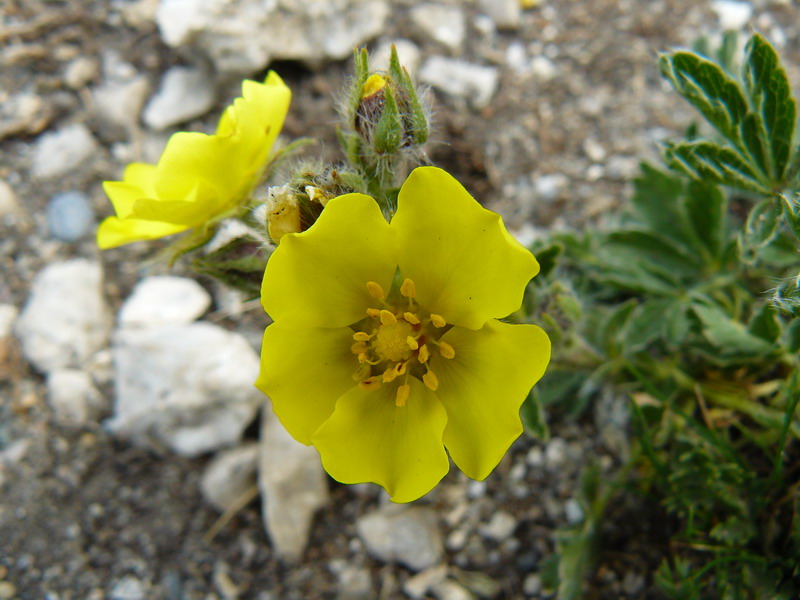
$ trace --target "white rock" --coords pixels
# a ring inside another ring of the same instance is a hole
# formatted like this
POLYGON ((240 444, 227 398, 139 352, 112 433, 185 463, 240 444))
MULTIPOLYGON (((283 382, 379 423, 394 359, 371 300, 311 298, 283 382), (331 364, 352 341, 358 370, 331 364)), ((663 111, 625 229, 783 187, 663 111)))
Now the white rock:
POLYGON ((564 464, 567 459, 567 443, 563 438, 557 437, 553 437, 547 444, 545 450, 545 457, 548 468, 552 470, 557 470, 564 464))
POLYGON ((98 75, 98 64, 95 59, 85 56, 78 56, 67 65, 64 72, 64 80, 67 86, 74 90, 78 90, 84 87, 98 75))
POLYGON ((397 39, 390 42, 381 43, 370 57, 370 66, 377 71, 388 71, 391 48, 393 44, 396 48, 400 64, 405 67, 412 76, 415 74, 419 67, 421 56, 421 51, 419 47, 411 41, 404 39, 397 39))
POLYGON ((428 591, 440 584, 444 581, 447 575, 447 565, 442 564, 424 570, 407 579, 403 585, 403 591, 412 599, 417 600, 424 598, 428 591))
POLYGON ((711 3, 712 8, 717 14, 720 24, 721 30, 738 30, 745 26, 750 19, 753 13, 753 7, 750 2, 731 0, 717 0, 711 3))
POLYGON ((143 75, 137 75, 130 78, 118 79, 109 79, 100 86, 92 90, 92 97, 96 114, 103 122, 130 130, 134 128, 137 123, 146 98, 150 90, 149 80, 143 75))
POLYGON ((53 114, 52 108, 42 97, 30 92, 22 92, 10 96, 2 91, 0 91, 0 135, 0 139, 21 133, 34 134, 40 132, 49 122, 53 114))
POLYGON ((583 521, 584 517, 584 513, 578 501, 574 498, 570 498, 565 502, 564 509, 565 518, 566 518, 569 524, 574 525, 583 521))
POLYGON ((479 109, 488 105, 497 89, 498 83, 498 70, 494 67, 478 65, 437 55, 429 58, 423 65, 419 73, 420 80, 440 90, 449 95, 469 101, 474 107, 479 109))
POLYGON ((434 587, 434 593, 439 600, 475 600, 475 596, 460 584, 454 581, 448 580, 444 580, 434 587))
POLYGON ((521 5, 519 0, 479 0, 478 5, 480 10, 492 19, 497 27, 501 29, 515 29, 519 26, 521 17, 521 5))
POLYGON ((452 6, 430 3, 426 3, 414 7, 411 11, 411 15, 413 23, 425 37, 430 38, 443 45, 452 51, 459 51, 464 41, 466 30, 465 16, 459 5, 452 6))
POLYGON ((191 457, 238 443, 244 430, 253 419, 264 397, 253 386, 259 370, 259 358, 243 336, 208 323, 191 324, 142 329, 121 329, 115 333, 112 349, 114 360, 116 391, 114 415, 106 424, 112 432, 147 446, 154 437, 181 455, 191 457))
POLYGON ((211 304, 211 295, 198 283, 194 279, 172 276, 153 276, 142 280, 136 286, 131 295, 122 305, 118 319, 120 327, 156 327, 164 325, 182 325, 191 323, 204 314, 211 304))
POLYGON ((0 304, 0 338, 5 337, 11 334, 13 329, 13 326, 18 316, 19 312, 18 308, 11 304, 0 304))
POLYGON ((73 369, 59 369, 49 373, 47 377, 47 391, 48 401, 57 420, 63 424, 74 425, 84 425, 96 420, 103 407, 102 396, 94 385, 90 376, 84 371, 73 369))
POLYGON ((552 80, 557 75, 558 71, 554 63, 548 58, 544 56, 537 56, 532 59, 530 68, 533 75, 538 81, 545 82, 552 80))
POLYGON ((6 215, 15 214, 19 209, 19 205, 13 188, 6 182, 0 179, 0 218, 6 215))
POLYGON ((164 74, 158 91, 148 102, 143 113, 143 121, 148 127, 159 131, 203 115, 213 107, 215 100, 214 86, 207 72, 199 68, 172 67, 164 74))
POLYGON ((560 194, 568 187, 569 180, 566 175, 559 173, 553 173, 540 176, 534 182, 534 187, 537 197, 545 201, 550 202, 557 199, 560 194))
POLYGON ((209 57, 219 72, 251 73, 278 59, 303 60, 318 64, 333 59, 343 59, 352 55, 353 49, 381 32, 389 12, 389 2, 385 0, 295 0, 291 2, 275 0, 161 0, 157 13, 157 22, 163 39, 170 46, 190 46, 209 57))
POLYGON ((528 596, 534 596, 538 594, 542 587, 541 576, 535 573, 527 576, 526 577, 523 582, 523 592, 528 596))
POLYGON ((504 511, 495 511, 489 522, 484 525, 480 530, 481 534, 485 537, 499 542, 505 540, 511 536, 516 528, 517 524, 516 518, 504 511))
POLYGON ((583 151, 592 162, 601 162, 606 158, 607 154, 605 147, 597 140, 592 137, 587 137, 583 143, 583 151))
POLYGON ((219 511, 223 512, 231 507, 245 495, 249 489, 256 485, 256 476, 258 468, 259 444, 255 443, 249 443, 239 447, 219 452, 206 468, 201 481, 201 490, 206 500, 219 511))
POLYGON ((58 130, 41 135, 37 140, 34 149, 31 170, 33 176, 37 178, 53 178, 66 173, 86 162, 96 151, 98 146, 96 141, 86 126, 78 123, 65 126, 58 130))
POLYGON ((358 534, 365 544, 369 552, 376 558, 385 562, 400 562, 415 572, 431 567, 439 562, 442 556, 442 541, 436 512, 427 507, 390 504, 357 519, 356 527, 358 534))
POLYGON ((110 600, 144 600, 147 596, 144 586, 140 580, 131 575, 127 575, 114 582, 110 592, 110 600))
POLYGON ((15 333, 20 341, 24 355, 38 371, 45 373, 58 368, 83 366, 93 353, 104 347, 108 340, 112 322, 112 317, 102 292, 102 270, 98 263, 82 259, 75 259, 65 262, 52 264, 44 268, 35 278, 30 296, 15 326, 15 333))
POLYGON ((286 560, 293 562, 299 561, 307 544, 314 513, 328 502, 328 483, 317 452, 313 447, 304 445, 293 439, 267 405, 262 416, 261 443, 259 469, 259 484, 262 495, 262 510, 267 532, 277 553, 286 560))
POLYGON ((338 592, 336 596, 337 600, 368 600, 373 597, 372 584, 372 578, 369 569, 347 565, 337 573, 338 592))

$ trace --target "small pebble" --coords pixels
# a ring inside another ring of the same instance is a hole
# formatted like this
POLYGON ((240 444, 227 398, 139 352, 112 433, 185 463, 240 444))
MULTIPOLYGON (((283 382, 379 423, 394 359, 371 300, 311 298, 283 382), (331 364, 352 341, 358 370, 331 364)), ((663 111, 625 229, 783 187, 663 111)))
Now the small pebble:
POLYGON ((530 574, 524 579, 523 586, 523 592, 528 596, 533 596, 539 593, 542 587, 541 582, 541 577, 537 574, 530 574))
POLYGON ((2 180, 0 180, 0 217, 16 213, 19 207, 15 192, 9 184, 2 180))
POLYGON ((35 144, 31 169, 34 178, 52 178, 69 173, 75 168, 84 163, 97 151, 98 144, 86 125, 75 123, 63 127, 58 130, 45 133, 38 138, 35 144))
POLYGON ((46 212, 48 227, 51 236, 59 241, 68 242, 74 242, 86 236, 94 222, 94 214, 89 199, 85 194, 75 191, 70 191, 55 195, 51 199, 46 212))
POLYGON ((16 586, 12 582, 6 581, 0 581, 0 599, 4 600, 13 598, 16 594, 16 586))
POLYGON ((565 502, 564 509, 565 516, 568 522, 573 525, 581 522, 584 518, 584 512, 577 500, 572 497, 565 502))

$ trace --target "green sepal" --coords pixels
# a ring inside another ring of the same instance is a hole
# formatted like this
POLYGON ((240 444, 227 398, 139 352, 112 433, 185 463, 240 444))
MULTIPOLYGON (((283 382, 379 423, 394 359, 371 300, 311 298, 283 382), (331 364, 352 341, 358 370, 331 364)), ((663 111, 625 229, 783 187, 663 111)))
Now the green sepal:
POLYGON ((196 271, 218 279, 227 285, 243 292, 249 299, 256 298, 260 295, 261 283, 268 258, 268 255, 262 243, 247 237, 241 237, 233 240, 222 247, 204 256, 199 256, 193 259, 192 268, 196 271))
POLYGON ((403 139, 403 126, 396 99, 393 91, 391 85, 387 85, 383 88, 384 96, 383 109, 380 118, 375 126, 372 139, 373 139, 374 149, 378 154, 395 154, 399 149, 403 139))

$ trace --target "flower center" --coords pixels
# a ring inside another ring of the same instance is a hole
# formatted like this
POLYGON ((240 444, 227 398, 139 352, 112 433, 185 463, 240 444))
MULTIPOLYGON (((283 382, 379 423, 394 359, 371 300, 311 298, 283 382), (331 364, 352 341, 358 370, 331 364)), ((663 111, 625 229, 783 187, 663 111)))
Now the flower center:
POLYGON ((409 377, 415 377, 421 380, 425 386, 434 391, 439 387, 438 379, 428 363, 432 351, 438 351, 444 359, 453 359, 456 353, 452 346, 439 338, 449 329, 446 320, 440 315, 424 311, 415 301, 416 287, 412 280, 406 278, 400 287, 397 302, 389 303, 382 287, 375 282, 367 282, 366 289, 384 307, 367 309, 368 320, 359 323, 353 336, 354 342, 350 350, 357 356, 359 365, 353 377, 363 389, 378 389, 384 384, 393 384, 397 379, 396 406, 404 406, 410 394, 409 377))

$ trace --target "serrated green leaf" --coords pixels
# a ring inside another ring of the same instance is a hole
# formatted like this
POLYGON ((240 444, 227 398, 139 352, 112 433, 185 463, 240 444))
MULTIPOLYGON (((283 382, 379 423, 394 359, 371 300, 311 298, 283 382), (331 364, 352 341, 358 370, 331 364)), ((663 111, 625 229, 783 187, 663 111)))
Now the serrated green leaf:
POLYGON ((781 325, 777 318, 777 312, 774 306, 770 303, 764 303, 748 324, 748 332, 768 342, 772 343, 777 341, 781 334, 781 325))
POLYGON ((634 192, 631 200, 636 216, 652 230, 661 232, 672 240, 689 240, 688 229, 685 216, 680 209, 679 199, 684 191, 684 184, 682 179, 654 168, 644 162, 641 166, 641 173, 634 181, 634 192))
POLYGON ((597 346, 603 349, 607 355, 612 356, 618 355, 618 350, 624 342, 620 334, 624 329, 629 318, 638 304, 637 299, 631 299, 614 308, 608 315, 604 324, 599 330, 597 340, 597 346))
POLYGON ((780 223, 780 219, 782 212, 781 207, 775 198, 766 198, 760 202, 751 210, 746 221, 742 234, 744 243, 747 247, 758 248, 766 246, 776 237, 780 223))
POLYGON ((689 314, 690 305, 684 301, 676 300, 664 315, 666 339, 674 346, 680 346, 685 342, 691 328, 691 322, 689 318, 689 314))
POLYGON ((714 259, 721 259, 726 242, 727 234, 727 198, 717 186, 706 182, 692 181, 688 187, 687 193, 684 203, 694 235, 714 259))
POLYGON ((783 209, 783 213, 784 219, 793 235, 800 241, 800 202, 797 195, 793 197, 783 193, 780 197, 783 209))
POLYGON ((688 101, 724 136, 737 146, 740 145, 738 134, 739 125, 747 113, 747 102, 737 82, 714 63, 690 52, 679 51, 671 54, 662 55, 659 62, 661 71, 672 83, 676 90, 688 101))
POLYGON ((677 277, 689 277, 696 276, 701 265, 696 254, 679 246, 671 241, 655 233, 642 229, 629 229, 625 231, 612 232, 608 235, 602 251, 602 258, 606 259, 612 264, 623 264, 631 262, 632 257, 636 257, 636 262, 653 267, 652 271, 665 271, 677 277))
POLYGON ((741 124, 740 128, 741 137, 745 147, 752 162, 767 179, 771 178, 771 158, 767 140, 767 135, 761 115, 752 112, 747 114, 741 124))
POLYGON ((791 92, 791 87, 778 55, 770 44, 759 34, 755 34, 750 39, 745 49, 745 61, 743 65, 743 76, 747 93, 753 110, 757 112, 761 118, 770 150, 771 162, 771 176, 776 183, 781 182, 790 158, 796 118, 796 104, 791 92))
POLYGON ((722 357, 760 357, 769 355, 775 348, 774 344, 768 342, 763 339, 752 334, 739 322, 732 319, 720 309, 707 305, 695 304, 691 307, 702 323, 702 334, 719 352, 722 357))
POLYGON ((624 354, 628 355, 638 352, 646 348, 651 343, 665 335, 665 325, 664 316, 672 307, 675 301, 670 299, 649 299, 635 308, 626 325, 622 342, 624 354))
POLYGON ((670 167, 686 174, 692 178, 752 191, 762 194, 770 193, 769 188, 761 182, 758 176, 749 165, 738 153, 730 148, 708 141, 689 142, 668 144, 665 149, 665 159, 670 167))

